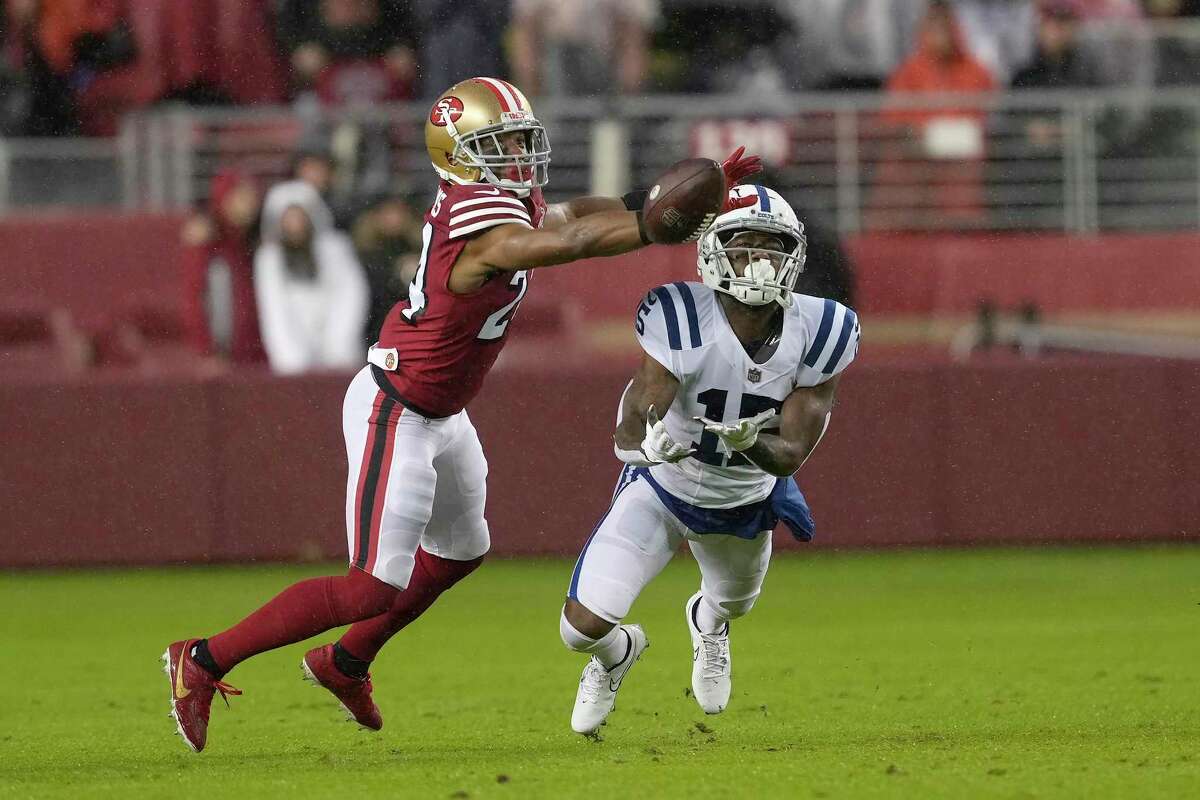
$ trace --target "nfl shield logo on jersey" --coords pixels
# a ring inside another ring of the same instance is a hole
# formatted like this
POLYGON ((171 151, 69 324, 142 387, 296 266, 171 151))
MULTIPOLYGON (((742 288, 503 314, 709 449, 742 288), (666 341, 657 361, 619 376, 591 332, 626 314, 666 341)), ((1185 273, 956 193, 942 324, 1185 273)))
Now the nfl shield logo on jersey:
POLYGON ((748 380, 752 383, 759 383, 761 379, 762 375, 761 371, 756 368, 750 368, 747 373, 748 380))

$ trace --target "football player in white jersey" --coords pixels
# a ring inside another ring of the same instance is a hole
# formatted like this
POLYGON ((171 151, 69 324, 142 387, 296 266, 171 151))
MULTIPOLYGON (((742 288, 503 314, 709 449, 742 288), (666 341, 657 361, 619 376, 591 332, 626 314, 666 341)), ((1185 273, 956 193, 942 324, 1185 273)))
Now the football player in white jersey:
POLYGON ((860 330, 855 312, 835 301, 792 293, 805 261, 804 227, 780 194, 759 185, 733 187, 731 194, 754 204, 719 215, 698 243, 698 271, 704 283, 680 282, 652 289, 637 309, 635 325, 643 362, 622 397, 615 434, 615 453, 625 464, 608 510, 584 545, 573 572, 559 627, 567 648, 591 655, 581 677, 571 723, 577 733, 594 734, 612 709, 621 682, 649 643, 640 625, 622 624, 639 592, 663 569, 682 542, 686 540, 701 570, 701 588, 684 604, 685 618, 693 644, 692 692, 702 709, 711 715, 725 710, 731 691, 730 621, 748 613, 757 598, 768 567, 774 526, 783 520, 800 541, 812 538, 813 524, 807 505, 793 478, 827 429, 840 374, 857 354, 860 330))

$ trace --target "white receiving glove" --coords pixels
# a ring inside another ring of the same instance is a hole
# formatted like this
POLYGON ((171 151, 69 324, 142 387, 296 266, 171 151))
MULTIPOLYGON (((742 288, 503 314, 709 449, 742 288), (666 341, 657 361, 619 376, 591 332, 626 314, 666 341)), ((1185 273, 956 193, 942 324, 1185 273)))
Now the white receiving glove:
POLYGON ((777 412, 773 409, 768 409, 751 418, 740 419, 729 425, 713 421, 705 417, 694 417, 696 421, 703 423, 705 430, 718 436, 722 444, 731 451, 741 452, 753 446, 756 442, 761 430, 769 420, 776 416, 777 412))
POLYGON ((675 463, 695 452, 693 448, 688 448, 675 442, 671 437, 667 430, 664 422, 659 419, 654 407, 650 406, 647 411, 646 433, 641 446, 641 450, 648 460, 654 463, 675 463))

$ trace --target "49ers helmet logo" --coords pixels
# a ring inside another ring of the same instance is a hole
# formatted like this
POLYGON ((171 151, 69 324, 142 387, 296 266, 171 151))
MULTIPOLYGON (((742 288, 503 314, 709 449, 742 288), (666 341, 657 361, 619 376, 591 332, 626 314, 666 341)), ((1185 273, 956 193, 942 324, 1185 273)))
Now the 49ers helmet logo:
POLYGON ((430 123, 443 128, 449 123, 457 122, 464 110, 464 104, 460 99, 454 96, 448 96, 438 100, 432 109, 430 115, 430 123))

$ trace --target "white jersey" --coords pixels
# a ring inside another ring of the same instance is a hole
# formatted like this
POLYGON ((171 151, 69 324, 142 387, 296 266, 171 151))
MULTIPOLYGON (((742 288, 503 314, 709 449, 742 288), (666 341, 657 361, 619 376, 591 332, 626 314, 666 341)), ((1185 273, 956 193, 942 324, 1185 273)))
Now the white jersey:
MULTIPOLYGON (((832 300, 793 293, 793 305, 785 309, 780 343, 771 357, 760 365, 750 358, 729 323, 713 289, 696 282, 679 282, 652 289, 638 307, 635 324, 639 343, 645 352, 669 370, 680 383, 676 397, 663 419, 674 441, 692 446, 697 452, 675 464, 659 464, 650 468, 651 477, 674 496, 693 505, 709 508, 731 508, 761 501, 771 493, 777 479, 737 453, 722 454, 717 436, 704 431, 696 416, 729 423, 773 408, 778 411, 795 388, 817 386, 843 371, 857 354, 861 329, 854 311, 832 300)), ((766 431, 778 433, 778 417, 767 424, 766 431)))

